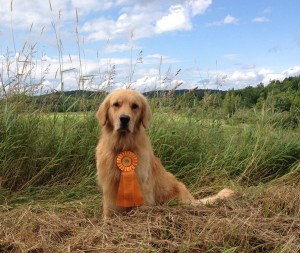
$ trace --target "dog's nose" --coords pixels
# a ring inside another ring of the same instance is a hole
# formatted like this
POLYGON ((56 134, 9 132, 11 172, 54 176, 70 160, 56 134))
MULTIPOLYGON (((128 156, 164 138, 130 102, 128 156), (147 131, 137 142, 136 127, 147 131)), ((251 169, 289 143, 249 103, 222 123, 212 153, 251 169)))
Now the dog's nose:
POLYGON ((122 125, 127 125, 129 123, 130 119, 131 118, 127 115, 121 115, 120 117, 120 121, 122 125))

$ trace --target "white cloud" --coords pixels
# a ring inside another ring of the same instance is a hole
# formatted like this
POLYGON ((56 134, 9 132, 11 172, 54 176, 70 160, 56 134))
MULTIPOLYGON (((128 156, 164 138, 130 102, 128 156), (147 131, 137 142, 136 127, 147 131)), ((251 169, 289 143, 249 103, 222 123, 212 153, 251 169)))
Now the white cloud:
POLYGON ((51 25, 51 22, 60 20, 61 22, 74 21, 76 20, 76 9, 79 16, 80 17, 84 16, 93 12, 99 11, 103 11, 113 7, 113 1, 107 1, 99 3, 99 1, 95 0, 65 0, 35 1, 31 1, 15 0, 11 1, 5 0, 0 0, 0 7, 1 25, 8 26, 10 25, 11 17, 13 22, 13 27, 16 29, 21 29, 28 28, 33 24, 39 27, 46 25, 51 25))
POLYGON ((130 88, 136 89, 143 92, 157 90, 170 90, 176 87, 179 89, 189 89, 192 87, 186 86, 184 85, 188 84, 183 80, 174 79, 167 83, 163 82, 163 81, 159 76, 155 75, 152 76, 145 76, 141 78, 138 79, 130 85, 130 88))
POLYGON ((272 70, 268 68, 261 68, 258 72, 258 74, 264 76, 268 75, 272 73, 272 70))
POLYGON ((81 30, 85 33, 88 40, 113 40, 122 38, 123 39, 130 39, 133 34, 133 39, 137 39, 141 38, 148 37, 154 34, 153 28, 151 23, 153 22, 153 18, 150 13, 142 13, 132 14, 122 13, 116 21, 112 19, 100 18, 86 22, 83 26, 81 30))
POLYGON ((206 71, 208 78, 200 81, 196 81, 199 76, 199 69, 194 73, 190 71, 189 76, 193 76, 192 79, 187 83, 190 85, 195 85, 195 83, 199 85, 199 88, 210 89, 214 89, 219 88, 225 90, 232 89, 230 88, 238 89, 243 88, 247 86, 255 86, 262 82, 265 85, 267 85, 273 80, 277 80, 281 81, 291 76, 300 76, 300 66, 294 66, 294 67, 278 72, 268 68, 262 68, 258 70, 253 69, 250 71, 246 69, 243 71, 236 71, 238 70, 230 71, 206 71))
POLYGON ((82 31, 87 34, 87 40, 111 40, 123 38, 129 38, 132 33, 134 34, 134 39, 150 37, 154 35, 174 31, 192 30, 192 18, 197 15, 202 15, 212 3, 212 0, 168 0, 163 2, 163 3, 157 0, 145 1, 139 1, 135 0, 129 1, 123 0, 117 2, 116 5, 122 5, 119 16, 116 18, 109 18, 103 17, 85 22, 82 27, 82 31))
POLYGON ((263 77, 262 81, 264 84, 268 84, 269 82, 273 80, 277 80, 281 81, 288 77, 293 76, 299 76, 300 74, 300 66, 294 66, 294 67, 284 70, 281 72, 274 72, 273 70, 269 69, 263 69, 258 73, 263 77))
MULTIPOLYGON (((194 16, 204 14, 207 9, 212 4, 212 0, 167 0, 162 2, 157 0, 110 0, 102 2, 95 0, 62 0, 40 1, 33 1, 13 0, 13 10, 11 13, 10 6, 11 1, 4 0, 0 0, 0 15, 1 19, 0 28, 5 37, 6 30, 10 28, 11 18, 14 30, 23 30, 27 34, 23 36, 31 36, 40 40, 41 31, 44 30, 43 39, 55 45, 54 36, 45 38, 46 36, 53 35, 52 21, 55 25, 60 37, 64 39, 74 35, 76 24, 76 9, 79 20, 79 32, 84 37, 86 42, 93 41, 101 41, 122 39, 127 41, 133 33, 133 39, 147 38, 155 35, 173 31, 192 30, 192 20, 194 16), (32 24, 34 28, 28 33, 32 24)), ((106 51, 110 52, 118 48, 108 47, 106 51)), ((125 51, 124 45, 119 50, 125 51)))
POLYGON ((49 4, 44 2, 38 1, 32 2, 34 1, 28 1, 16 0, 14 1, 0 0, 0 7, 1 25, 4 26, 10 27, 11 19, 14 28, 16 29, 21 28, 25 28, 29 29, 31 24, 38 25, 42 25, 51 21, 51 14, 49 4), (12 3, 12 11, 11 8, 11 1, 12 3))
MULTIPOLYGON (((0 0, 0 30, 3 31, 1 37, 6 37, 8 41, 11 36, 11 26, 14 30, 14 36, 17 46, 21 43, 33 44, 40 43, 51 47, 51 49, 56 47, 57 40, 56 42, 53 25, 54 23, 59 38, 63 43, 70 40, 70 38, 75 40, 76 14, 76 7, 79 21, 79 24, 87 19, 87 15, 104 10, 110 7, 111 2, 100 3, 96 0, 88 0, 86 1, 72 0, 28 1, 18 0, 9 1, 5 0, 0 0), (12 12, 11 9, 11 2, 12 4, 12 12)), ((6 46, 11 47, 11 45, 6 46)))
POLYGON ((253 19, 252 18, 252 22, 261 23, 269 22, 270 21, 267 17, 263 16, 259 17, 257 17, 253 19))
POLYGON ((234 87, 239 87, 239 85, 242 85, 242 87, 248 86, 249 85, 254 86, 260 83, 262 83, 266 85, 270 83, 270 81, 274 80, 278 80, 281 81, 291 76, 296 76, 300 75, 300 66, 293 66, 295 67, 284 70, 280 72, 275 72, 274 70, 267 68, 261 68, 261 69, 257 71, 241 72, 236 71, 230 74, 228 80, 228 81, 233 83, 234 87))
POLYGON ((132 87, 135 89, 142 91, 148 91, 160 89, 159 84, 158 77, 156 76, 144 76, 144 77, 137 79, 133 84, 132 82, 132 87))
POLYGON ((257 74, 253 72, 246 72, 244 73, 239 71, 235 71, 227 78, 230 80, 234 81, 239 82, 247 80, 255 80, 257 76, 257 74))
POLYGON ((291 76, 295 76, 300 75, 300 66, 295 66, 292 68, 288 69, 284 71, 283 70, 283 74, 287 77, 291 76))
POLYGON ((263 77, 261 82, 264 84, 267 84, 274 80, 277 80, 281 81, 286 77, 283 74, 279 73, 271 73, 273 74, 269 74, 264 76, 263 77))
POLYGON ((190 0, 189 3, 189 4, 191 8, 192 14, 193 16, 200 15, 204 14, 204 13, 207 9, 212 3, 212 0, 190 0))
POLYGON ((160 33, 177 30, 190 30, 192 26, 189 19, 185 8, 181 5, 174 5, 169 8, 169 13, 156 22, 155 31, 155 32, 159 34, 160 33))
POLYGON ((258 84, 259 83, 259 79, 257 73, 253 71, 245 71, 247 72, 239 71, 220 71, 216 72, 214 71, 210 71, 209 74, 210 78, 207 79, 204 84, 204 87, 198 87, 201 88, 215 89, 219 88, 223 90, 227 90, 232 88, 237 89, 245 87, 250 85, 254 86, 258 84))
POLYGON ((236 18, 228 14, 223 20, 213 22, 206 24, 209 26, 219 26, 228 25, 237 24, 235 25, 239 24, 239 19, 236 18))

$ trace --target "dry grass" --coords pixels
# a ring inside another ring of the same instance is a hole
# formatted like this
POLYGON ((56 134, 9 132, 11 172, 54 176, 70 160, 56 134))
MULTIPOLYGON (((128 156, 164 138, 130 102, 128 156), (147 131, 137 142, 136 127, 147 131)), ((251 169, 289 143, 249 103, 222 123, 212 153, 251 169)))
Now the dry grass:
POLYGON ((80 202, 62 203, 35 203, 18 205, 14 207, 7 205, 1 206, 0 219, 0 252, 29 252, 33 253, 50 252, 296 252, 300 251, 300 188, 298 184, 286 186, 282 183, 268 186, 239 190, 234 198, 225 202, 221 202, 212 207, 206 206, 199 207, 177 206, 142 207, 122 216, 117 216, 107 222, 103 222, 100 208, 101 200, 99 196, 90 196, 80 202))

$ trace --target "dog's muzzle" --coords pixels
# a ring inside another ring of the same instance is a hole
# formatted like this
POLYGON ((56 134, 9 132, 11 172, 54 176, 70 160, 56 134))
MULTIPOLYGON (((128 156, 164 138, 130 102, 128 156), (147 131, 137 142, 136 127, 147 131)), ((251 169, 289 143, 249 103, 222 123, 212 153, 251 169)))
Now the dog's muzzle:
POLYGON ((120 130, 128 130, 128 128, 130 120, 130 116, 126 115, 121 115, 120 118, 120 130))

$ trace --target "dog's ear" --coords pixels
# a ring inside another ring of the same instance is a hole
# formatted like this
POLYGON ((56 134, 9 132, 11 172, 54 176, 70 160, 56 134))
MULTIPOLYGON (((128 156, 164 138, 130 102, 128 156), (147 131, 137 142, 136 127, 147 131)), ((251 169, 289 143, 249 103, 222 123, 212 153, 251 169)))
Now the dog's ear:
POLYGON ((152 116, 150 107, 148 102, 145 96, 141 95, 142 97, 142 110, 141 121, 145 129, 146 128, 147 128, 151 120, 152 116))
POLYGON ((104 126, 106 123, 108 119, 108 111, 110 104, 110 95, 108 95, 104 100, 100 106, 96 114, 96 116, 98 119, 101 125, 104 126))

